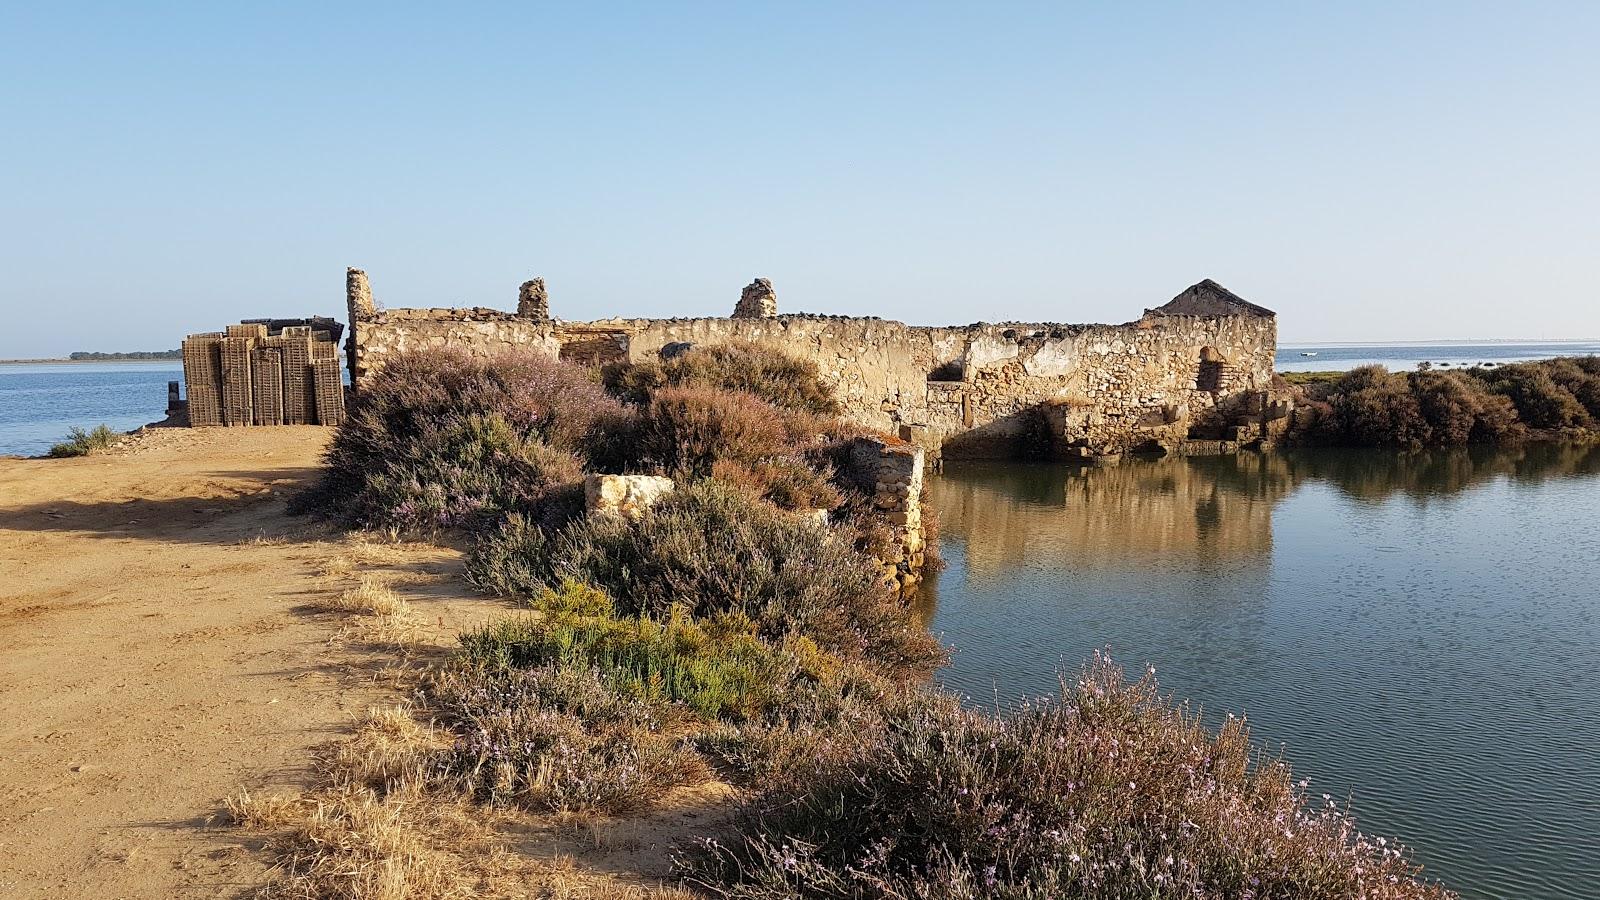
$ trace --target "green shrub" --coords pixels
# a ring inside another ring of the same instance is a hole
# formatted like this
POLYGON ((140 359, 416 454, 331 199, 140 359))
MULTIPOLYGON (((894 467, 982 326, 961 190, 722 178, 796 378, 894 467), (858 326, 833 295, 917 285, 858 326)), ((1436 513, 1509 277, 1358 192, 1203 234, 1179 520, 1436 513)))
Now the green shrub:
POLYGON ((850 546, 841 533, 785 512, 722 483, 706 481, 685 486, 657 503, 636 522, 617 517, 589 517, 551 534, 517 516, 474 548, 468 564, 469 576, 479 585, 500 593, 533 597, 569 578, 605 589, 624 614, 664 618, 676 605, 697 618, 735 611, 751 618, 762 638, 779 641, 792 631, 809 637, 825 649, 851 659, 867 659, 888 671, 907 677, 925 675, 942 660, 938 642, 914 624, 906 610, 877 582, 877 567, 850 546))
POLYGON ((1592 420, 1600 420, 1600 371, 1591 371, 1591 369, 1600 369, 1600 357, 1568 358, 1551 360, 1544 364, 1545 370, 1555 383, 1572 394, 1592 420))
POLYGON ((680 704, 706 721, 745 721, 783 705, 797 681, 839 683, 843 669, 803 637, 791 637, 781 646, 770 646, 756 637, 754 624, 738 613, 724 613, 699 621, 675 612, 666 621, 550 611, 547 607, 542 616, 520 615, 497 621, 461 637, 461 658, 472 665, 503 669, 551 666, 593 669, 606 684, 622 696, 653 704, 680 704))
MULTIPOLYGON (((455 664, 452 692, 445 695, 453 721, 477 721, 482 692, 461 693, 461 683, 526 700, 530 686, 538 688, 537 703, 553 712, 609 727, 621 721, 633 729, 659 730, 662 723, 706 726, 689 734, 694 745, 732 771, 772 779, 822 757, 835 758, 881 724, 880 703, 900 690, 864 668, 828 655, 805 637, 790 636, 776 646, 756 638, 754 624, 740 613, 723 613, 698 621, 674 611, 665 621, 618 617, 606 593, 571 580, 531 600, 537 613, 503 618, 462 636, 455 664), (521 680, 510 672, 541 673, 521 680)), ((477 760, 484 747, 474 744, 469 751, 458 747, 450 767, 482 772, 477 760)), ((502 718, 507 733, 520 720, 502 718)), ((535 744, 541 753, 549 753, 548 741, 535 744)))
POLYGON ((1057 702, 1041 702, 1004 717, 964 710, 948 697, 930 695, 891 718, 878 741, 866 741, 842 764, 814 766, 811 775, 786 781, 751 805, 728 840, 706 839, 676 862, 689 883, 723 897, 1187 898, 1288 897, 1314 900, 1355 897, 1416 898, 1448 897, 1442 889, 1417 882, 1417 868, 1385 842, 1368 840, 1330 799, 1312 806, 1285 766, 1256 755, 1243 722, 1231 718, 1213 735, 1187 709, 1164 702, 1150 677, 1131 684, 1103 657, 1057 702))
POLYGON ((70 428, 67 441, 52 445, 47 454, 50 458, 66 458, 83 456, 108 449, 122 436, 111 429, 107 425, 101 424, 88 431, 76 426, 70 428))
POLYGON ((609 366, 603 375, 609 391, 629 402, 644 404, 661 389, 668 387, 695 387, 750 394, 783 409, 823 416, 838 414, 838 408, 828 387, 822 382, 816 364, 755 344, 737 342, 692 348, 667 361, 609 366))
POLYGON ((1543 429, 1558 429, 1583 426, 1590 423, 1589 415, 1577 398, 1553 379, 1547 367, 1549 363, 1520 363, 1496 367, 1491 370, 1478 369, 1470 370, 1472 375, 1486 385, 1490 392, 1508 397, 1514 405, 1521 420, 1529 427, 1543 429))
POLYGON ((492 523, 513 509, 539 515, 541 502, 563 500, 550 492, 563 482, 579 478, 593 448, 604 445, 601 435, 626 430, 627 413, 581 368, 525 354, 475 357, 456 352, 400 355, 363 384, 327 452, 320 484, 296 501, 297 510, 331 512, 351 525, 421 531, 492 523))
POLYGON ((1299 442, 1339 446, 1378 446, 1412 450, 1453 447, 1481 443, 1503 443, 1521 438, 1524 430, 1509 398, 1487 392, 1479 381, 1460 373, 1425 370, 1402 374, 1388 372, 1379 365, 1356 368, 1328 383, 1320 392, 1324 400, 1314 402, 1297 417, 1295 437, 1299 442))

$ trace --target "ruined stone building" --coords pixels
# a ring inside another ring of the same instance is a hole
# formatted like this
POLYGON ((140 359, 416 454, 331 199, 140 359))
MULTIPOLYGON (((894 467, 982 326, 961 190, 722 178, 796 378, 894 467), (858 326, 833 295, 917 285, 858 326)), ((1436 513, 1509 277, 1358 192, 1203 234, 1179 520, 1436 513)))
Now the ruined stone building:
POLYGON ((1058 452, 1094 461, 1139 448, 1175 452, 1218 452, 1270 436, 1287 413, 1286 402, 1273 392, 1276 315, 1206 279, 1127 324, 989 323, 929 328, 873 318, 778 313, 777 295, 770 281, 759 279, 744 289, 731 318, 615 319, 576 323, 551 318, 544 282, 537 279, 522 284, 515 313, 486 308, 378 309, 364 273, 351 269, 346 283, 350 319, 349 368, 356 390, 395 353, 451 348, 479 355, 520 348, 587 364, 655 359, 693 345, 741 341, 765 345, 815 362, 847 416, 865 425, 968 456, 1006 456, 1022 438, 1044 432, 1058 452))

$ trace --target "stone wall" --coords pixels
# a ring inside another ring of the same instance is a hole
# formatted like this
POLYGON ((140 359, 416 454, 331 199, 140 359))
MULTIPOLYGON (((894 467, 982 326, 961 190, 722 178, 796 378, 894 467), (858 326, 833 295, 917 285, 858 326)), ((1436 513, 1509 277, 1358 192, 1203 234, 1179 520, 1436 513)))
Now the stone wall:
POLYGON ((873 505, 889 525, 894 539, 886 557, 880 560, 885 582, 899 590, 909 590, 921 579, 925 560, 922 500, 926 454, 922 448, 903 443, 862 439, 858 441, 849 455, 843 475, 854 480, 873 496, 873 505))
POLYGON ((881 319, 789 314, 743 318, 617 319, 578 323, 550 320, 543 304, 523 304, 524 316, 491 309, 374 309, 363 278, 351 284, 350 368, 356 389, 394 353, 456 348, 481 356, 518 348, 586 363, 656 359, 666 348, 746 340, 814 361, 850 419, 892 434, 904 426, 918 426, 953 454, 1002 457, 1041 432, 1058 447, 1091 455, 1113 454, 1140 447, 1177 444, 1218 408, 1270 389, 1276 343, 1276 318, 1208 281, 1195 285, 1169 304, 1125 325, 979 324, 951 327, 919 327, 881 319), (1193 307, 1232 314, 1186 315, 1176 311, 1193 307))

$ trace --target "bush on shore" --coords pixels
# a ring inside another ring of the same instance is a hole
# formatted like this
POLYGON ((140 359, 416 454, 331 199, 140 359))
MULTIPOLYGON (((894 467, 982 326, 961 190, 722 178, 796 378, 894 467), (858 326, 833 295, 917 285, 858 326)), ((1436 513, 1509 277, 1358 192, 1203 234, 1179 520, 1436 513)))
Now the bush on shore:
POLYGON ((608 390, 628 402, 642 404, 648 402, 660 389, 670 387, 695 387, 750 394, 779 408, 821 416, 832 416, 840 412, 831 392, 822 380, 815 364, 753 343, 733 342, 692 348, 666 361, 611 365, 605 369, 604 378, 608 390))
POLYGON ((450 352, 398 356, 363 386, 325 456, 325 468, 319 484, 295 504, 299 509, 328 511, 354 526, 421 532, 493 523, 511 511, 534 512, 553 487, 580 477, 600 434, 617 431, 627 414, 582 368, 519 353, 485 358, 450 352))
POLYGON ((1311 804, 1284 764, 1259 758, 1241 721, 1231 718, 1213 735, 1190 713, 1161 699, 1151 676, 1129 684, 1109 659, 1099 656, 1058 702, 1040 702, 1003 717, 962 709, 947 697, 930 695, 888 724, 881 741, 867 744, 842 765, 822 765, 757 799, 726 840, 706 839, 676 862, 690 883, 717 896, 745 898, 836 897, 1179 898, 1444 898, 1447 892, 1415 880, 1419 870, 1386 842, 1367 839, 1332 800, 1311 804))
POLYGON ((1426 369, 1405 373, 1391 373, 1380 366, 1367 366, 1306 386, 1311 405, 1297 414, 1291 438, 1300 444, 1391 447, 1408 450, 1513 443, 1534 434, 1594 428, 1597 421, 1584 406, 1585 399, 1600 407, 1600 379, 1571 359, 1448 372, 1426 369))
POLYGON ((67 440, 53 445, 46 454, 51 458, 63 458, 80 457, 108 449, 115 444, 120 435, 103 423, 89 430, 74 426, 69 431, 67 440))
MULTIPOLYGON (((1515 407, 1519 417, 1528 427, 1540 429, 1559 429, 1589 426, 1592 421, 1582 403, 1565 387, 1552 377, 1552 369, 1563 360, 1535 363, 1520 363, 1488 369, 1469 370, 1469 374, 1493 393, 1508 398, 1515 407)), ((1573 366, 1571 370, 1582 376, 1582 371, 1573 366)))
POLYGON ((905 608, 877 579, 877 567, 836 531, 781 510, 725 484, 709 479, 682 488, 653 505, 637 522, 613 516, 582 519, 553 535, 517 516, 476 546, 468 562, 469 577, 488 590, 531 598, 570 579, 594 585, 614 597, 622 614, 664 618, 676 607, 697 618, 737 612, 753 621, 760 637, 778 642, 793 631, 848 659, 864 659, 901 678, 929 674, 944 658, 937 641, 914 623, 905 608))

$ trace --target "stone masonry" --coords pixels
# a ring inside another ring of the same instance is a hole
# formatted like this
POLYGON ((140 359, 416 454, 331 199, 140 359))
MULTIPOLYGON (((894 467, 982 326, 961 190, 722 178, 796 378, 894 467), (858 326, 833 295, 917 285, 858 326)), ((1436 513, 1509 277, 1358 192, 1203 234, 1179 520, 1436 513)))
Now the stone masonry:
POLYGON ((589 364, 651 360, 688 346, 743 341, 767 346, 815 362, 848 419, 892 435, 910 425, 922 447, 942 447, 947 455, 1004 457, 1043 430, 1063 455, 1092 458, 1157 447, 1178 452, 1194 428, 1217 428, 1217 441, 1239 435, 1221 433, 1236 422, 1235 406, 1262 409, 1249 425, 1277 414, 1272 388, 1277 322, 1271 311, 1244 301, 1214 282, 1204 280, 1132 322, 1119 325, 1006 323, 927 328, 872 318, 776 313, 771 283, 759 278, 742 293, 739 308, 753 317, 601 320, 574 324, 550 318, 544 293, 514 314, 490 308, 377 309, 364 277, 348 283, 351 330, 349 370, 356 389, 394 354, 451 348, 482 356, 517 349, 589 364))
POLYGON ((517 312, 519 317, 540 321, 546 321, 550 319, 546 286, 543 278, 535 278, 523 283, 519 289, 517 312))
POLYGON ((591 514, 614 515, 635 521, 641 517, 644 511, 675 490, 675 484, 672 479, 660 476, 595 474, 587 476, 584 483, 586 511, 591 514))
POLYGON ((771 282, 765 278, 756 278, 752 283, 744 288, 732 316, 737 319, 769 319, 777 316, 778 310, 776 294, 771 282))
POLYGON ((920 579, 924 564, 924 536, 922 519, 921 498, 924 483, 925 453, 922 448, 896 442, 860 440, 853 449, 849 462, 850 474, 872 490, 874 506, 890 525, 895 539, 888 558, 881 560, 885 582, 901 590, 909 589, 920 579))

